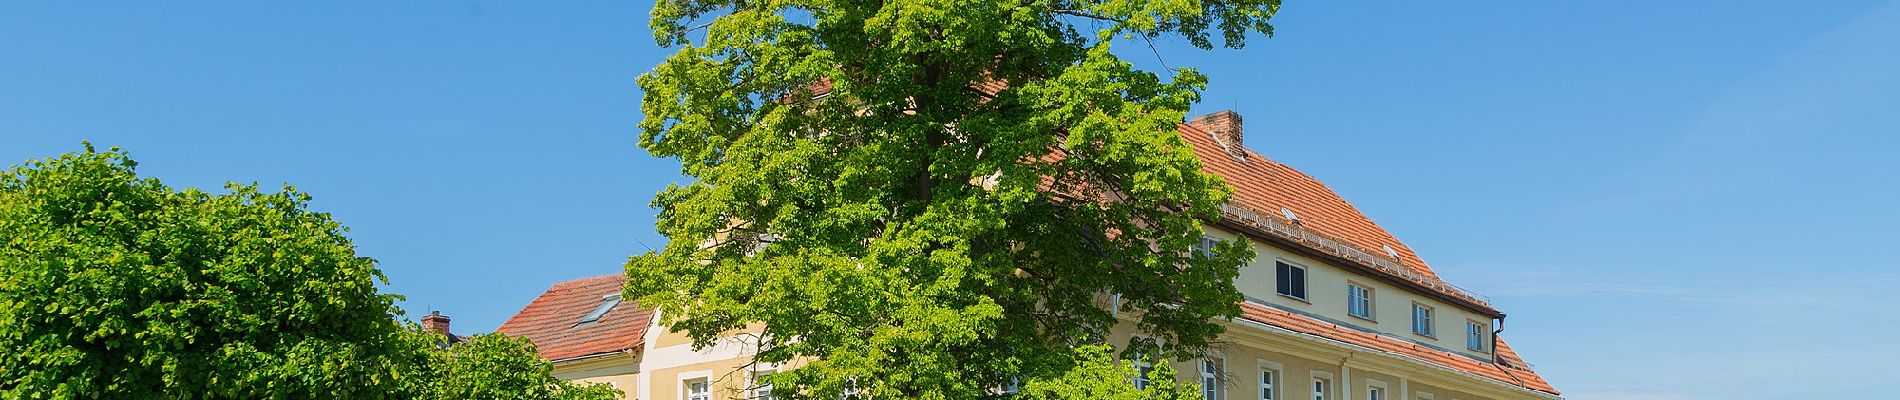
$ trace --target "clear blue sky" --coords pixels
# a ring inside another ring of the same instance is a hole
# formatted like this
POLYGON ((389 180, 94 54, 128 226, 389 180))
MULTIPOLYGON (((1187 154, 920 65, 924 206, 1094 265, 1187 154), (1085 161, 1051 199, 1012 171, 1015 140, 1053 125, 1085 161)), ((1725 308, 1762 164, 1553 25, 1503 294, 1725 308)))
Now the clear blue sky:
MULTIPOLYGON (((1276 22, 1278 35, 1241 51, 1193 52, 1180 42, 1163 42, 1161 62, 1201 68, 1213 78, 1201 112, 1230 108, 1244 114, 1249 145, 1324 180, 1415 248, 1447 279, 1486 295, 1510 314, 1505 335, 1549 379, 1575 399, 1891 398, 1900 314, 1896 227, 1900 219, 1900 1, 1444 2, 1289 1, 1276 22)), ((438 309, 453 316, 458 333, 487 332, 556 281, 618 272, 626 256, 660 243, 647 202, 660 187, 678 180, 675 162, 652 159, 634 145, 639 95, 633 79, 669 52, 654 46, 646 26, 648 3, 594 2, 563 4, 447 1, 279 4, 123 4, 92 9, 45 1, 0 3, 0 165, 77 150, 80 140, 129 148, 144 172, 177 186, 216 187, 226 181, 297 184, 349 227, 361 253, 378 259, 412 314, 438 309)), ((1124 56, 1157 65, 1148 49, 1127 47, 1124 56)))

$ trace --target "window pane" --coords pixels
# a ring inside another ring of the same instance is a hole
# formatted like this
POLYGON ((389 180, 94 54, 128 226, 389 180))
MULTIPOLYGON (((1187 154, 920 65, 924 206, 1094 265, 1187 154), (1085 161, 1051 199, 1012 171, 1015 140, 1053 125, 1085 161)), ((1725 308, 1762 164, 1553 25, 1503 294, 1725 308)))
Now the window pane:
POLYGON ((1276 263, 1276 287, 1279 294, 1291 295, 1290 284, 1291 280, 1290 271, 1291 267, 1287 264, 1283 263, 1276 263))
POLYGON ((1293 296, 1302 299, 1306 298, 1305 293, 1306 284, 1305 277, 1305 270, 1300 268, 1291 268, 1290 270, 1292 279, 1290 281, 1290 288, 1293 296))

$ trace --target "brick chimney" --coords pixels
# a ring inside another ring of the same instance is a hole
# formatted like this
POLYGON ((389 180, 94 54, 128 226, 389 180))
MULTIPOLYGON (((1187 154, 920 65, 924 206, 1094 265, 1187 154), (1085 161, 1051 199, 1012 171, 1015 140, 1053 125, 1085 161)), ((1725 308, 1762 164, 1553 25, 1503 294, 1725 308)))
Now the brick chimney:
POLYGON ((1237 159, 1245 160, 1246 152, 1243 146, 1243 134, 1242 119, 1240 115, 1230 110, 1222 110, 1192 118, 1188 123, 1192 126, 1208 132, 1227 153, 1237 159))
POLYGON ((439 311, 432 311, 429 315, 425 316, 421 319, 421 323, 426 330, 450 337, 454 337, 450 332, 450 318, 441 314, 439 311))

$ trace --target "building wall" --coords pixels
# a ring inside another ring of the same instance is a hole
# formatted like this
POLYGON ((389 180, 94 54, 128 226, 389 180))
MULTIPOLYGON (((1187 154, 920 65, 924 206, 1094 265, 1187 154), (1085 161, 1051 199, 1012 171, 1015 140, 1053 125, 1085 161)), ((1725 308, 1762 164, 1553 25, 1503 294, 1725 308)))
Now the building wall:
POLYGON ((640 357, 634 353, 624 353, 604 357, 575 361, 554 363, 553 377, 565 380, 584 383, 606 383, 622 391, 624 399, 633 399, 639 387, 640 357))
MULTIPOLYGON (((1269 244, 1249 241, 1255 253, 1254 260, 1243 266, 1235 282, 1236 286, 1248 300, 1323 317, 1337 323, 1385 333, 1390 336, 1425 344, 1445 350, 1489 360, 1489 338, 1492 321, 1488 316, 1447 303, 1308 257, 1269 244), (1303 301, 1278 294, 1276 290, 1276 263, 1282 261, 1307 268, 1307 300, 1303 301), (1348 282, 1372 289, 1374 294, 1374 320, 1368 320, 1348 315, 1348 282), (1434 337, 1413 334, 1411 324, 1411 305, 1415 302, 1431 307, 1434 311, 1434 337), (1486 351, 1471 351, 1465 345, 1465 323, 1467 319, 1478 321, 1486 330, 1486 351)), ((1209 227, 1208 235, 1230 241, 1236 234, 1209 227)))
MULTIPOLYGON (((1543 399, 1549 396, 1448 369, 1244 321, 1229 321, 1221 344, 1214 350, 1222 360, 1222 388, 1227 400, 1260 399, 1260 371, 1265 367, 1277 371, 1276 399, 1310 400, 1314 378, 1326 379, 1329 400, 1365 400, 1370 385, 1383 385, 1388 400, 1468 400, 1543 399)), ((1486 316, 1274 246, 1252 241, 1256 258, 1242 269, 1235 284, 1250 302, 1269 304, 1477 358, 1488 359, 1489 353, 1464 349, 1464 320, 1471 319, 1490 323, 1486 316), (1302 302, 1275 293, 1275 261, 1285 261, 1307 268, 1307 300, 1302 302), (1375 322, 1347 315, 1347 282, 1354 282, 1375 290, 1375 322), (1411 304, 1415 301, 1435 308, 1435 338, 1411 333, 1411 304)), ((703 378, 713 382, 713 399, 741 399, 753 373, 779 370, 778 366, 748 366, 752 348, 736 336, 710 348, 694 350, 686 336, 657 326, 648 329, 642 359, 594 369, 557 368, 557 375, 583 380, 617 382, 630 397, 646 400, 683 399, 683 381, 703 378), (628 365, 644 373, 629 373, 628 365), (591 375, 582 371, 602 371, 591 375)), ((1198 382, 1201 374, 1198 360, 1174 360, 1174 366, 1183 381, 1198 382)), ((1135 333, 1132 324, 1121 324, 1109 342, 1123 345, 1135 333)), ((1227 240, 1234 234, 1210 229, 1210 235, 1227 240)))
MULTIPOLYGON (((1326 379, 1328 400, 1365 400, 1372 385, 1383 384, 1386 400, 1417 400, 1420 392, 1434 400, 1490 400, 1547 399, 1551 396, 1505 385, 1488 379, 1427 365, 1408 359, 1266 328, 1245 322, 1225 323, 1228 332, 1211 353, 1221 360, 1223 400, 1246 400, 1261 399, 1261 369, 1275 370, 1279 381, 1274 387, 1274 399, 1313 400, 1312 386, 1315 378, 1326 379)), ((1174 360, 1170 363, 1184 382, 1198 382, 1200 378, 1200 360, 1174 360)), ((1127 324, 1122 324, 1111 337, 1111 343, 1126 343, 1136 332, 1127 324)))

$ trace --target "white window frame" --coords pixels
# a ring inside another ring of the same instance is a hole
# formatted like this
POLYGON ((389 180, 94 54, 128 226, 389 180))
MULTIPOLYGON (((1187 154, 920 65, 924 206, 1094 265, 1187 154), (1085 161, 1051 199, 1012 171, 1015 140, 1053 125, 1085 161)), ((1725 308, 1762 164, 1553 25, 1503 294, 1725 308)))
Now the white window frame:
POLYGON ((693 378, 686 378, 681 380, 681 399, 686 400, 712 400, 712 395, 711 380, 707 377, 695 377, 693 378), (701 391, 695 392, 695 385, 699 385, 698 388, 701 391))
POLYGON ((1311 287, 1308 283, 1311 270, 1303 265, 1282 259, 1275 259, 1275 289, 1277 294, 1284 297, 1298 300, 1302 302, 1309 302, 1308 291, 1311 287), (1281 280, 1290 280, 1291 270, 1299 270, 1299 282, 1288 282, 1288 288, 1284 293, 1279 290, 1281 280), (1280 274, 1279 265, 1284 265, 1288 267, 1289 273, 1285 275, 1280 274), (1297 283, 1297 288, 1293 285, 1297 283))
POLYGON ((1376 293, 1372 287, 1348 280, 1347 289, 1348 315, 1358 318, 1376 322, 1376 293), (1363 315, 1355 310, 1363 308, 1363 315))
POLYGON ((1427 337, 1436 338, 1436 334, 1435 325, 1436 321, 1435 308, 1416 302, 1412 302, 1412 332, 1418 335, 1427 337))
POLYGON ((1002 395, 1012 395, 1020 393, 1022 389, 1022 382, 1020 377, 1012 376, 1008 380, 1007 382, 1002 383, 998 389, 998 393, 1002 395))
POLYGON ((1488 324, 1483 324, 1475 320, 1467 320, 1467 330, 1466 341, 1467 349, 1479 352, 1488 352, 1486 343, 1488 336, 1486 329, 1488 324))
POLYGON ((1280 387, 1284 385, 1284 368, 1282 364, 1270 361, 1262 360, 1256 360, 1259 365, 1257 372, 1259 373, 1257 381, 1261 400, 1275 400, 1281 398, 1280 387))
POLYGON ((1204 400, 1225 400, 1225 391, 1222 384, 1224 380, 1221 375, 1224 368, 1224 360, 1219 356, 1210 356, 1200 361, 1200 372, 1202 388, 1202 396, 1204 400))
POLYGON ((1141 335, 1130 335, 1129 346, 1134 346, 1143 339, 1150 343, 1150 347, 1134 347, 1132 352, 1133 358, 1131 362, 1136 371, 1136 375, 1132 381, 1137 389, 1144 389, 1152 383, 1147 376, 1154 368, 1154 364, 1158 357, 1159 343, 1150 337, 1141 335))
POLYGON ((772 375, 778 371, 773 370, 753 371, 749 379, 749 387, 747 399, 754 400, 778 400, 770 394, 774 387, 770 383, 763 384, 759 383, 758 379, 765 376, 772 375))
POLYGON ((1366 400, 1392 400, 1390 396, 1392 392, 1386 383, 1381 381, 1368 379, 1366 386, 1366 400))
POLYGON ((1307 392, 1312 400, 1334 400, 1333 377, 1331 373, 1323 371, 1310 371, 1310 378, 1307 392))
POLYGON ((1212 236, 1201 236, 1194 247, 1194 253, 1202 257, 1211 257, 1213 254, 1212 250, 1216 246, 1218 239, 1212 236))
POLYGON ((851 400, 860 398, 861 390, 859 386, 858 380, 855 376, 847 379, 840 392, 840 399, 851 400))
POLYGON ((1147 388, 1151 383, 1148 376, 1153 370, 1153 362, 1150 357, 1153 351, 1145 349, 1135 349, 1132 362, 1137 374, 1133 378, 1133 384, 1138 390, 1147 388))

